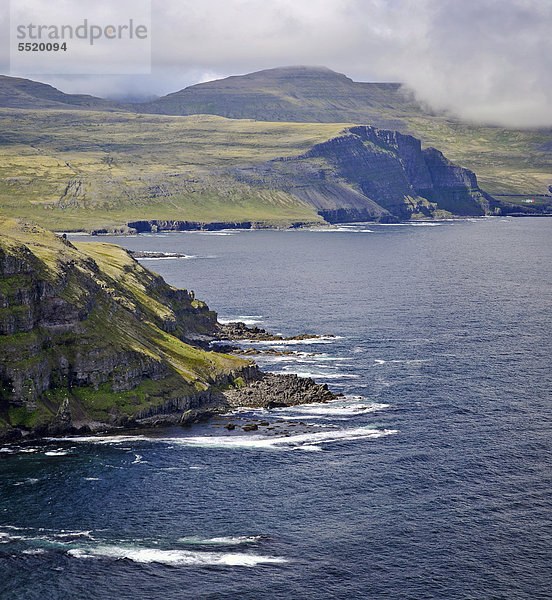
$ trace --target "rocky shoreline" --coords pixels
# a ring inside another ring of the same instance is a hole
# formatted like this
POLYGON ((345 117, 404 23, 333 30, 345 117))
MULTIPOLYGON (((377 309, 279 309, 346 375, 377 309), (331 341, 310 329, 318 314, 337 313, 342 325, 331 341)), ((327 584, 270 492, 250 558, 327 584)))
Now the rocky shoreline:
MULTIPOLYGON (((187 426, 205 421, 214 417, 223 417, 240 408, 279 408, 305 404, 330 402, 340 397, 329 390, 327 384, 318 384, 311 378, 306 378, 293 374, 277 374, 260 371, 254 363, 229 377, 216 381, 209 389, 189 397, 173 399, 159 406, 153 406, 132 417, 121 415, 114 417, 112 422, 96 421, 72 415, 67 399, 61 406, 54 422, 32 429, 12 428, 0 431, 0 443, 16 443, 27 440, 69 435, 112 434, 128 431, 173 426, 187 426)), ((217 351, 248 355, 293 353, 293 351, 281 351, 272 349, 260 350, 253 347, 245 350, 231 344, 230 341, 284 341, 331 337, 318 335, 304 334, 286 338, 280 335, 272 334, 259 327, 249 327, 240 321, 226 324, 218 323, 215 335, 209 336, 217 351)), ((245 431, 257 431, 258 425, 249 423, 241 428, 245 431)), ((226 429, 234 429, 235 425, 228 421, 226 429)))
POLYGON ((312 339, 334 338, 336 336, 330 335, 302 334, 295 336, 287 337, 277 334, 268 333, 265 329, 254 326, 250 327, 241 322, 231 322, 224 324, 218 324, 215 341, 260 341, 264 342, 269 341, 274 341, 278 342, 287 341, 298 341, 312 339))
POLYGON ((223 386, 216 386, 191 398, 184 398, 147 410, 133 418, 120 417, 112 423, 100 422, 87 419, 82 421, 74 420, 67 400, 60 408, 56 421, 45 426, 27 430, 20 428, 11 428, 0 432, 0 443, 15 443, 26 440, 68 435, 112 434, 138 429, 164 427, 177 425, 186 426, 207 420, 212 417, 225 415, 238 408, 277 408, 314 403, 327 403, 339 397, 329 390, 327 384, 318 384, 310 378, 303 378, 293 374, 276 374, 259 371, 255 366, 243 374, 239 387, 223 386))
POLYGON ((308 335, 285 338, 242 323, 218 324, 216 313, 190 291, 173 288, 158 275, 146 269, 126 250, 111 244, 75 242, 22 221, 0 219, 0 308, 0 441, 7 442, 46 436, 116 431, 160 425, 187 424, 243 406, 270 407, 329 401, 335 397, 325 386, 293 375, 275 375, 261 372, 251 359, 234 354, 233 340, 267 341, 298 340, 313 337, 308 335), (223 352, 219 344, 225 344, 229 351, 223 352))

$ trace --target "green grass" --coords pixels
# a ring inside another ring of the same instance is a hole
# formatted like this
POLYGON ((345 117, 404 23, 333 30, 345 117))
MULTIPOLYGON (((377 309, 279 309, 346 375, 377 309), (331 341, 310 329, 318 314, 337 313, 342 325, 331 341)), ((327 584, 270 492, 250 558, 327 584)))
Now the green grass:
POLYGON ((316 143, 336 135, 344 128, 345 124, 296 124, 230 120, 214 116, 179 117, 79 111, 34 111, 0 109, 0 212, 5 216, 32 219, 51 229, 75 230, 122 226, 129 220, 148 219, 218 221, 234 221, 249 220, 285 226, 294 221, 320 221, 313 208, 282 191, 268 189, 260 190, 235 180, 220 172, 224 167, 262 162, 273 158, 298 155, 316 143))
MULTIPOLYGON (((314 145, 340 134, 348 123, 325 123, 275 122, 229 119, 213 115, 175 116, 77 110, 25 110, 0 108, 0 215, 36 221, 49 229, 67 231, 122 228, 132 220, 186 220, 206 222, 219 221, 250 221, 276 226, 289 226, 292 222, 322 223, 313 207, 271 183, 240 181, 228 167, 255 165, 275 158, 298 156, 314 145)), ((492 194, 544 194, 552 183, 551 131, 515 130, 466 124, 444 116, 429 116, 408 102, 387 107, 382 96, 372 108, 382 120, 391 119, 394 127, 419 137, 425 146, 435 146, 454 162, 476 172, 481 187, 492 194)), ((361 122, 362 112, 351 108, 338 114, 351 117, 350 124, 361 122)), ((328 115, 322 102, 318 115, 328 115)))

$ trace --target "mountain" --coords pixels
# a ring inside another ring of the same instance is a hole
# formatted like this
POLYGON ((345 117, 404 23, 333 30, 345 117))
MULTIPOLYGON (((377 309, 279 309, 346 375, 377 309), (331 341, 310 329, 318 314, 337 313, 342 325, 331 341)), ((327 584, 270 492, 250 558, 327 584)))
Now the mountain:
POLYGON ((265 121, 365 123, 394 129, 401 124, 400 116, 424 114, 420 107, 399 83, 358 83, 346 76, 323 67, 311 67, 299 66, 265 70, 241 76, 235 76, 191 86, 148 103, 134 104, 132 108, 139 112, 173 115, 212 114, 237 119, 245 118, 265 121))
MULTIPOLYGON (((425 147, 438 148, 451 162, 477 174, 479 186, 506 207, 506 212, 535 213, 552 211, 552 130, 515 130, 464 123, 444 114, 433 114, 419 106, 398 83, 359 83, 323 67, 286 67, 195 85, 151 102, 119 104, 90 96, 68 95, 46 85, 15 78, 0 77, 0 206, 5 214, 35 219, 47 227, 73 229, 109 229, 140 220, 231 222, 278 225, 320 222, 320 214, 333 215, 328 211, 351 208, 348 201, 312 202, 288 182, 276 188, 235 173, 277 158, 297 158, 314 145, 339 136, 348 127, 361 124, 413 136, 425 147)), ((353 178, 348 180, 358 193, 360 183, 353 178)))
POLYGON ((205 227, 208 223, 239 224, 243 227, 288 226, 364 219, 387 220, 505 213, 514 210, 503 202, 495 202, 481 191, 473 172, 448 161, 436 150, 423 149, 419 139, 396 132, 366 126, 348 127, 338 124, 272 123, 209 116, 171 117, 167 116, 79 111, 0 111, 0 179, 0 209, 5 216, 27 218, 53 230, 101 230, 110 231, 151 228, 174 229, 205 227))
POLYGON ((71 109, 104 110, 109 111, 122 109, 117 103, 88 95, 65 94, 52 86, 26 79, 0 75, 0 107, 4 108, 31 109, 71 109))
POLYGON ((275 160, 259 165, 234 170, 236 179, 255 185, 280 189, 313 206, 322 217, 330 223, 374 220, 386 222, 419 218, 439 218, 456 216, 506 214, 510 208, 479 189, 475 173, 454 164, 435 148, 422 149, 419 139, 392 131, 366 126, 346 128, 339 136, 317 144, 298 157, 275 160))
POLYGON ((176 115, 207 114, 264 121, 307 122, 360 124, 395 130, 418 137, 424 145, 438 148, 453 161, 477 173, 482 186, 492 195, 504 195, 506 200, 520 203, 529 198, 540 202, 539 195, 546 201, 552 181, 552 129, 514 129, 463 122, 451 115, 434 112, 416 102, 411 92, 397 83, 361 83, 326 68, 301 66, 271 69, 191 86, 148 103, 127 105, 127 109, 142 112, 176 115))

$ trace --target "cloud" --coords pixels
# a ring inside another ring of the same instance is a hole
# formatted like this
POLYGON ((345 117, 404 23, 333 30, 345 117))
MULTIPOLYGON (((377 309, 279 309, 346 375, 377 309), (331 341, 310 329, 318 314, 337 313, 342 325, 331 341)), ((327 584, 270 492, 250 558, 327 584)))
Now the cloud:
MULTIPOLYGON (((438 110, 446 110, 464 119, 510 126, 552 126, 552 37, 549 32, 552 21, 552 2, 548 0, 269 0, 152 0, 152 26, 153 70, 151 76, 92 78, 48 78, 65 91, 95 93, 101 95, 141 95, 164 94, 207 79, 285 65, 324 65, 362 81, 401 81, 413 90, 417 98, 438 110)), ((44 4, 44 0, 24 0, 28 3, 44 4)))

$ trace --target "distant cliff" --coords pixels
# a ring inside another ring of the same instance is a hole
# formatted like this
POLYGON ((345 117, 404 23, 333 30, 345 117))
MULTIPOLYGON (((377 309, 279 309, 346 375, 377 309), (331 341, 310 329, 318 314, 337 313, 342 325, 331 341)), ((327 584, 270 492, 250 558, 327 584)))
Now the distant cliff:
POLYGON ((233 170, 236 177, 249 184, 279 188, 314 207, 322 217, 331 223, 368 220, 387 221, 458 216, 477 216, 501 213, 501 203, 479 188, 475 174, 469 170, 455 165, 434 148, 422 149, 420 139, 394 131, 381 130, 368 126, 349 127, 339 136, 318 144, 298 157, 270 161, 263 164, 233 170))

